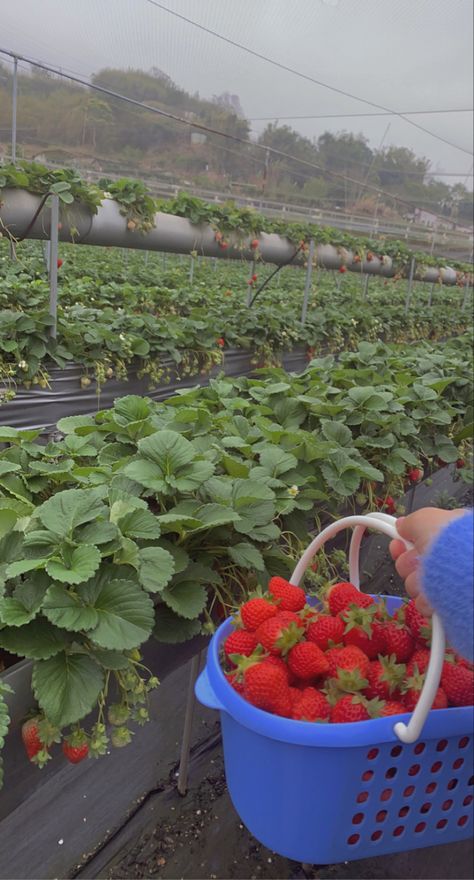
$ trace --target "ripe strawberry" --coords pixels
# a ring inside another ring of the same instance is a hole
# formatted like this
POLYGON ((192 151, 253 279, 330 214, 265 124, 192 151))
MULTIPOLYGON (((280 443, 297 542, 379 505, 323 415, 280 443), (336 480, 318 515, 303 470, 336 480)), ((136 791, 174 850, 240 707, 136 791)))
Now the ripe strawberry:
POLYGON ((371 262, 374 258, 374 254, 370 251, 368 251, 366 255, 366 258, 368 262, 371 262))
POLYGON ((445 692, 449 703, 454 706, 469 706, 474 704, 474 673, 468 668, 448 661, 444 661, 441 679, 441 685, 445 692))
POLYGON ((292 709, 291 698, 287 679, 283 671, 275 666, 262 661, 246 670, 244 677, 244 696, 251 704, 265 711, 290 718, 292 709))
POLYGON ((303 635, 303 629, 293 621, 289 622, 278 619, 278 615, 263 622, 256 631, 257 642, 266 650, 272 654, 281 655, 286 655, 290 649, 300 641, 303 635))
POLYGON ((370 716, 368 710, 368 702, 365 697, 360 695, 346 694, 340 698, 332 708, 330 718, 331 723, 342 723, 355 722, 369 720, 370 716))
POLYGON ((327 596, 330 614, 334 616, 343 611, 357 596, 359 592, 355 586, 348 582, 341 582, 333 585, 330 589, 327 596))
POLYGON ((295 677, 291 671, 287 663, 283 659, 282 657, 272 654, 265 657, 265 663, 269 664, 281 669, 283 671, 287 678, 289 685, 293 685, 296 681, 295 677))
POLYGON ((294 697, 291 717, 296 720, 301 720, 313 722, 318 721, 328 721, 331 710, 330 704, 322 693, 313 687, 307 687, 302 691, 298 691, 299 697, 294 697))
POLYGON ((305 620, 302 619, 298 613, 291 611, 284 611, 278 611, 276 617, 274 618, 278 620, 282 623, 288 624, 293 622, 294 623, 303 630, 305 629, 305 620))
POLYGON ((420 613, 415 604, 414 600, 410 600, 404 607, 404 618, 407 625, 416 641, 424 643, 426 645, 430 645, 431 641, 431 636, 432 626, 431 621, 426 618, 420 613))
POLYGON ((343 273, 347 272, 347 267, 343 265, 342 264, 339 268, 339 273, 343 273))
POLYGON ((243 624, 246 630, 253 632, 266 620, 276 615, 278 610, 275 605, 262 598, 253 598, 244 603, 240 609, 240 613, 243 624))
POLYGON ((44 746, 40 738, 38 728, 38 718, 31 718, 22 725, 21 733, 23 742, 28 758, 30 761, 42 750, 44 746))
POLYGON ((329 676, 331 680, 331 684, 338 689, 346 691, 357 691, 368 686, 367 674, 369 667, 369 659, 357 646, 348 646, 341 649, 333 649, 334 652, 338 651, 337 655, 329 657, 330 651, 326 654, 329 664, 329 676))
POLYGON ((368 687, 364 689, 364 694, 369 698, 378 698, 384 700, 398 700, 401 695, 400 687, 404 679, 406 668, 404 664, 397 664, 394 655, 387 657, 380 657, 369 664, 369 668, 366 676, 368 681, 368 687))
POLYGON ((465 467, 465 461, 463 458, 459 458, 456 462, 456 467, 457 469, 461 469, 465 467))
POLYGON ((399 701, 393 700, 388 700, 383 702, 383 703, 378 712, 372 717, 385 717, 387 716, 403 714, 407 712, 407 709, 403 703, 399 701))
MULTIPOLYGON (((225 641, 223 647, 225 655, 229 660, 229 655, 234 654, 250 656, 256 647, 257 643, 257 640, 254 633, 245 630, 237 629, 231 633, 225 641)), ((232 660, 229 661, 234 665, 232 660)))
POLYGON ((225 345, 225 339, 222 337, 221 337, 216 340, 217 345, 221 348, 223 348, 225 345))
POLYGON ((409 629, 400 620, 394 619, 385 624, 386 652, 389 655, 394 654, 397 662, 401 663, 406 662, 410 659, 415 647, 415 641, 409 629))
POLYGON ((224 241, 221 241, 219 244, 219 246, 223 249, 227 249, 228 247, 228 243, 224 241))
POLYGON ((288 653, 288 665, 291 671, 296 677, 305 681, 318 677, 325 676, 329 671, 329 662, 321 649, 315 644, 311 642, 305 641, 294 646, 288 653))
POLYGON ((256 282, 258 277, 257 274, 253 274, 251 277, 252 282, 256 282))
POLYGON ((63 260, 60 258, 58 258, 57 261, 57 268, 61 268, 63 264, 63 260))
POLYGON ((338 617, 333 617, 329 615, 320 614, 315 621, 309 624, 306 636, 308 641, 315 643, 321 650, 325 651, 330 647, 330 643, 341 644, 344 631, 344 622, 338 617))
POLYGON ((259 246, 259 240, 255 238, 251 241, 250 246, 253 250, 257 249, 259 246))
POLYGON ((273 599, 278 606, 279 610, 296 612, 301 610, 306 603, 306 597, 303 589, 290 583, 282 577, 275 576, 271 578, 268 585, 268 589, 273 599))
POLYGON ((360 648, 370 659, 375 659, 380 654, 384 654, 386 643, 384 625, 374 618, 377 612, 375 604, 370 608, 350 607, 341 616, 345 624, 344 635, 343 640, 345 645, 353 645, 360 648))
POLYGON ((410 483, 414 484, 422 480, 423 476, 423 471, 419 468, 411 467, 407 472, 407 477, 410 483))
POLYGON ((406 676, 409 677, 415 673, 415 672, 424 673, 428 666, 430 658, 430 651, 425 648, 418 648, 413 654, 406 668, 406 676))
POLYGON ((77 764, 87 757, 89 752, 89 746, 86 738, 83 733, 80 738, 74 734, 73 734, 62 742, 62 752, 70 763, 77 764))
MULTIPOLYGON (((407 711, 413 711, 417 704, 421 693, 425 678, 425 674, 415 672, 413 675, 406 679, 404 687, 403 702, 407 711)), ((445 691, 441 686, 437 690, 432 706, 433 709, 438 709, 447 708, 448 704, 448 699, 445 691)))

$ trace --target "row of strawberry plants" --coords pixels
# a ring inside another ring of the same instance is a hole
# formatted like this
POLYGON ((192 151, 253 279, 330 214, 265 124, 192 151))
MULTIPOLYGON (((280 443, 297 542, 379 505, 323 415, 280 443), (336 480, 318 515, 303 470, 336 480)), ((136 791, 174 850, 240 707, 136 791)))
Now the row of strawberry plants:
MULTIPOLYGON (((185 192, 170 200, 156 199, 149 193, 143 182, 126 179, 114 181, 105 178, 96 185, 82 180, 76 171, 69 169, 52 170, 40 164, 21 161, 17 165, 7 164, 0 167, 0 198, 2 188, 21 188, 38 195, 54 192, 60 197, 63 221, 68 223, 68 206, 80 204, 94 215, 104 197, 112 198, 118 202, 128 229, 133 232, 146 233, 155 226, 155 212, 159 211, 187 218, 194 224, 209 223, 216 231, 220 245, 225 249, 230 238, 235 246, 245 238, 257 236, 262 232, 272 232, 284 236, 297 245, 313 239, 319 244, 331 244, 342 249, 355 252, 361 260, 376 255, 392 257, 400 271, 405 271, 414 256, 420 265, 439 265, 440 259, 432 255, 411 251, 404 242, 357 235, 335 228, 318 226, 308 221, 289 221, 267 217, 250 208, 239 208, 231 201, 224 204, 206 202, 185 192)), ((450 264, 462 273, 472 273, 471 264, 450 260, 450 264)), ((254 249, 257 254, 258 240, 254 249)))
POLYGON ((409 313, 404 315, 405 292, 392 282, 371 281, 369 310, 363 298, 359 279, 342 277, 338 286, 326 273, 318 277, 311 294, 306 323, 301 325, 303 272, 287 269, 280 286, 264 291, 249 310, 246 295, 247 266, 222 266, 215 272, 208 263, 196 266, 192 283, 189 278, 189 268, 176 260, 164 269, 161 259, 144 263, 143 257, 133 256, 127 264, 117 258, 117 252, 66 246, 60 273, 60 297, 56 340, 50 336, 49 289, 40 247, 30 245, 19 250, 17 263, 10 261, 5 247, 0 275, 0 376, 5 384, 4 396, 8 399, 14 396, 16 385, 47 387, 51 365, 62 368, 72 361, 83 366, 82 384, 86 388, 94 379, 100 386, 110 378, 125 380, 133 369, 148 379, 151 388, 170 379, 169 363, 174 363, 182 376, 205 374, 222 361, 227 350, 236 348, 250 351, 257 364, 277 364, 283 352, 302 345, 310 358, 321 349, 355 348, 361 340, 383 338, 389 341, 410 341, 424 336, 434 338, 461 333, 469 324, 469 312, 460 308, 460 291, 437 290, 431 309, 426 306, 426 292, 415 294, 409 313))
MULTIPOLYGON (((371 509, 386 505, 388 493, 397 494, 437 463, 468 459, 467 438, 470 434, 472 378, 467 368, 470 340, 461 338, 454 344, 405 348, 363 343, 357 352, 315 360, 300 377, 277 369, 264 370, 258 378, 219 379, 159 403, 133 396, 118 399, 113 408, 93 415, 65 418, 57 424, 62 437, 42 446, 36 432, 0 428, 0 580, 0 647, 11 654, 33 660, 33 691, 39 707, 31 756, 40 766, 50 758, 50 746, 66 734, 66 755, 102 755, 110 744, 106 724, 112 723, 111 743, 120 747, 132 739, 132 724, 146 722, 148 693, 158 679, 142 665, 140 647, 151 635, 165 643, 182 641, 213 629, 215 621, 275 575, 287 576, 312 527, 350 505, 371 509), (85 730, 80 722, 95 708, 95 717, 85 730)), ((335 578, 340 554, 336 551, 321 559, 319 569, 309 574, 308 592, 335 578)), ((466 466, 460 472, 467 480, 472 474, 466 466)))

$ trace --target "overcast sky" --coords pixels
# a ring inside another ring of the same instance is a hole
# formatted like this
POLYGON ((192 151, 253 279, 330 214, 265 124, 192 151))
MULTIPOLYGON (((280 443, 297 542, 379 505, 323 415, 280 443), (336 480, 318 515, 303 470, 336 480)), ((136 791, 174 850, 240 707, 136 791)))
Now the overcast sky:
MULTIPOLYGON (((473 108, 473 0, 164 0, 162 4, 239 43, 325 83, 398 111, 473 108)), ((226 91, 239 95, 246 117, 270 117, 281 122, 285 116, 373 112, 373 108, 285 72, 198 29, 143 0, 0 0, 0 46, 86 76, 106 66, 147 69, 156 66, 168 74, 178 85, 205 98, 226 91)), ((433 169, 457 173, 462 182, 472 166, 473 119, 472 112, 409 117, 469 153, 447 145, 396 117, 284 120, 307 137, 318 137, 324 130, 362 132, 373 147, 394 144, 407 147, 431 160, 433 169)), ((255 121, 251 123, 257 134, 267 123, 255 121)))

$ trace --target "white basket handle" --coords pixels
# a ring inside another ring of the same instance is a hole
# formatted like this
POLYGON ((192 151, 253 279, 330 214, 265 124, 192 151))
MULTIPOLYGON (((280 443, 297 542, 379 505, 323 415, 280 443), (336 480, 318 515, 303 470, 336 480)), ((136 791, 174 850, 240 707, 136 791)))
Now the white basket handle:
MULTIPOLYGON (((354 529, 350 547, 349 560, 350 580, 358 589, 360 584, 359 577, 359 550, 363 534, 368 527, 377 530, 394 539, 402 540, 395 528, 396 518, 382 513, 373 513, 365 515, 348 516, 336 521, 324 529, 310 544, 297 564, 290 579, 291 583, 298 585, 316 553, 326 541, 348 526, 354 529)), ((412 743, 418 739, 435 698, 441 676, 445 649, 445 636, 441 622, 437 614, 432 615, 432 640, 430 657, 421 694, 408 724, 397 722, 394 726, 394 733, 403 743, 412 743)), ((411 546, 408 542, 404 542, 409 550, 411 546)))

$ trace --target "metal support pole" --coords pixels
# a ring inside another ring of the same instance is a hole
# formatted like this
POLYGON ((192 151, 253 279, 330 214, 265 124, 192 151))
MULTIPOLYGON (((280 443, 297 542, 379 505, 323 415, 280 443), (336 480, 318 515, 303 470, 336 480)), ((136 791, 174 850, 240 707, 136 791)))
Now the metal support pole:
POLYGON ((410 303, 412 290, 413 286, 413 282, 415 271, 415 258, 412 258, 410 266, 409 278, 408 281, 406 298, 405 305, 405 309, 404 311, 406 315, 409 310, 410 303))
POLYGON ((189 281, 192 285, 194 275, 194 271, 195 259, 192 255, 190 261, 189 277, 189 281))
POLYGON ((469 289, 469 282, 467 279, 464 286, 464 295, 463 300, 461 306, 462 310, 465 310, 467 306, 468 301, 469 289))
POLYGON ((428 307, 431 307, 432 305, 433 294, 434 290, 435 284, 433 283, 430 288, 429 296, 428 301, 428 307))
POLYGON ((147 265, 149 256, 149 252, 147 251, 145 251, 144 254, 144 261, 145 265, 147 265))
POLYGON ((164 271, 166 268, 166 253, 163 253, 162 263, 162 267, 164 271))
POLYGON ((201 656, 201 652, 192 658, 190 666, 184 723, 178 772, 177 789, 181 795, 185 795, 187 791, 189 760, 191 742, 192 726, 195 702, 194 687, 199 671, 201 656))
POLYGON ((18 58, 14 57, 13 68, 12 100, 12 122, 11 145, 11 153, 12 163, 16 163, 16 152, 17 130, 17 101, 18 71, 18 58))
POLYGON ((217 258, 212 258, 212 269, 214 273, 217 269, 217 258))
POLYGON ((363 300, 366 301, 367 299, 369 284, 369 274, 366 274, 365 277, 363 285, 363 300))
POLYGON ((52 195, 51 200, 51 224, 49 254, 49 275, 50 289, 49 312, 52 317, 54 322, 50 329, 50 335, 55 339, 57 334, 57 293, 58 251, 58 235, 59 213, 59 195, 52 195))
POLYGON ((309 250, 308 254, 306 275, 304 293, 301 317, 301 324, 304 325, 306 319, 307 313, 309 294, 311 287, 311 283, 315 246, 313 238, 309 243, 309 250))
POLYGON ((250 265, 250 269, 248 278, 247 293, 247 306, 249 307, 251 303, 252 299, 252 277, 255 273, 255 261, 251 261, 250 265))

